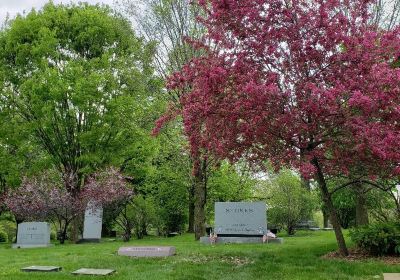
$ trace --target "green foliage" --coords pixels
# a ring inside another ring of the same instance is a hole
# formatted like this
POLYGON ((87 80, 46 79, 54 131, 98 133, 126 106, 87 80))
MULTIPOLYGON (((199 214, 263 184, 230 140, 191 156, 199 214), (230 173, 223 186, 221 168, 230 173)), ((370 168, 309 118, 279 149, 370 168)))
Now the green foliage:
POLYGON ((355 228, 350 231, 350 236, 353 241, 360 248, 364 249, 372 254, 377 255, 400 254, 400 223, 391 223, 371 224, 366 226, 355 228))
POLYGON ((9 238, 8 240, 8 235, 6 231, 1 227, 0 228, 0 242, 8 242, 9 238))
POLYGON ((281 170, 277 176, 270 181, 272 181, 268 191, 269 196, 268 205, 268 223, 283 227, 289 235, 295 234, 295 225, 303 219, 311 216, 316 207, 316 197, 312 192, 305 189, 302 185, 299 176, 290 170, 281 170))
POLYGON ((105 7, 84 4, 56 5, 50 2, 41 11, 33 11, 26 15, 15 18, 0 34, 0 111, 6 116, 13 116, 14 129, 23 130, 27 136, 26 140, 40 147, 48 156, 56 167, 73 176, 74 182, 81 182, 83 177, 104 166, 116 162, 123 162, 137 136, 142 133, 140 123, 136 121, 153 102, 149 95, 159 90, 160 83, 154 78, 151 65, 154 47, 143 43, 133 32, 128 21, 105 7))
POLYGON ((0 218, 0 227, 6 234, 8 238, 8 240, 12 240, 15 238, 16 234, 16 228, 17 230, 16 222, 12 219, 10 218, 12 217, 11 214, 6 212, 5 214, 4 212, 0 218))
POLYGON ((335 193, 332 197, 333 202, 337 212, 339 220, 341 226, 346 229, 352 226, 355 226, 356 212, 356 208, 355 195, 353 191, 349 188, 345 188, 335 193))
POLYGON ((250 171, 248 166, 245 163, 241 162, 234 165, 226 161, 222 161, 219 166, 213 168, 209 173, 207 195, 207 210, 208 220, 212 220, 214 217, 214 202, 237 201, 245 201, 252 197, 252 189, 257 182, 252 176, 253 175, 250 171))

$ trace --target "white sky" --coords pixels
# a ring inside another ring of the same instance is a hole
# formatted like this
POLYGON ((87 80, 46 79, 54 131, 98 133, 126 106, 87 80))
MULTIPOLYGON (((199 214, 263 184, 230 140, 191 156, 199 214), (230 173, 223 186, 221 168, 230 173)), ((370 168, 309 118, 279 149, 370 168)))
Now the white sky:
MULTIPOLYGON (((9 14, 10 18, 13 18, 16 14, 25 12, 29 12, 32 8, 39 9, 46 3, 49 1, 47 0, 0 0, 0 27, 6 18, 6 15, 9 14)), ((87 2, 91 4, 102 3, 112 6, 114 0, 53 0, 54 4, 62 3, 66 4, 70 3, 87 2)))

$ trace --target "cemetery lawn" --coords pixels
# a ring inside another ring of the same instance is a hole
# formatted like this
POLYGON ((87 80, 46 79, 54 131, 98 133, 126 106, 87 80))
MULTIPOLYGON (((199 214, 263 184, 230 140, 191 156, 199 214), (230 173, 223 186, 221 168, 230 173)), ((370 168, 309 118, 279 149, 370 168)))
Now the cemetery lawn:
POLYGON ((121 280, 134 279, 187 279, 191 280, 210 279, 238 279, 242 280, 253 279, 325 279, 382 279, 382 273, 400 272, 400 265, 388 265, 376 260, 354 261, 348 261, 320 258, 325 254, 336 249, 336 244, 333 232, 298 232, 296 237, 286 237, 283 244, 238 244, 210 246, 195 242, 193 235, 188 234, 170 238, 149 237, 142 240, 133 240, 127 243, 105 239, 99 244, 74 244, 58 245, 48 248, 22 249, 12 249, 10 244, 0 246, 0 279, 8 280, 85 279, 117 279, 121 280), (160 258, 131 258, 117 255, 116 252, 120 246, 138 246, 153 245, 176 246, 177 253, 174 257, 160 258), (80 268, 109 268, 117 271, 113 276, 76 276, 69 273, 80 268), (30 273, 21 272, 20 268, 33 265, 60 266, 64 269, 60 272, 45 273, 37 272, 30 273))

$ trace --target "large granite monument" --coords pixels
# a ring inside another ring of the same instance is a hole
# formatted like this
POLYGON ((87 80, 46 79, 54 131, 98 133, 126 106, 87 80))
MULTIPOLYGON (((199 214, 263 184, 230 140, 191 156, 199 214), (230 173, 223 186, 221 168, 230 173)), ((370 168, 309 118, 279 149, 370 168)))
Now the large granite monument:
POLYGON ((89 242, 98 242, 101 240, 102 222, 103 211, 102 207, 99 206, 92 203, 89 203, 85 211, 84 222, 83 237, 81 241, 80 239, 80 243, 89 242))
MULTIPOLYGON (((203 243, 209 243, 213 242, 220 243, 263 243, 263 238, 267 233, 267 227, 266 206, 265 202, 215 202, 215 221, 214 232, 217 236, 216 240, 212 240, 209 236, 201 237, 200 241, 203 243)), ((281 243, 283 239, 276 238, 272 239, 268 239, 268 242, 276 242, 281 243)))
POLYGON ((50 239, 50 231, 51 233, 50 225, 46 222, 26 222, 18 224, 17 239, 17 243, 12 246, 14 248, 28 248, 43 247, 47 247, 51 246, 50 239))

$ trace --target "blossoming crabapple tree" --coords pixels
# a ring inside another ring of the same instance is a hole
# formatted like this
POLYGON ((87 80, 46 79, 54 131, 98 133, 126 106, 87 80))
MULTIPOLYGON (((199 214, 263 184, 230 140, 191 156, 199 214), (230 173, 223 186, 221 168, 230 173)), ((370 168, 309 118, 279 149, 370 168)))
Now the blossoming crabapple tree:
POLYGON ((5 204, 11 211, 16 216, 17 220, 52 220, 56 221, 60 233, 59 237, 62 245, 66 239, 68 226, 78 216, 83 214, 89 202, 93 207, 110 205, 112 203, 122 203, 131 198, 133 194, 122 175, 118 173, 115 169, 111 168, 94 174, 88 177, 87 182, 78 196, 72 194, 65 189, 61 176, 53 176, 48 172, 32 178, 24 178, 21 186, 17 189, 7 194, 4 200, 5 204))
POLYGON ((244 157, 253 162, 262 163, 269 159, 277 168, 284 165, 297 168, 304 178, 316 179, 328 210, 341 254, 346 256, 348 252, 327 185, 327 178, 348 173, 352 166, 362 165, 368 176, 397 176, 400 172, 400 91, 400 69, 395 67, 400 51, 399 27, 386 32, 368 24, 369 1, 362 0, 350 1, 326 0, 309 1, 303 0, 202 0, 198 3, 203 7, 207 15, 202 21, 207 28, 205 39, 194 43, 205 50, 205 55, 194 59, 180 71, 170 76, 169 89, 184 89, 189 92, 181 98, 181 107, 167 113, 171 116, 180 113, 183 117, 185 128, 194 154, 206 149, 220 158, 228 158, 234 161, 244 157))

